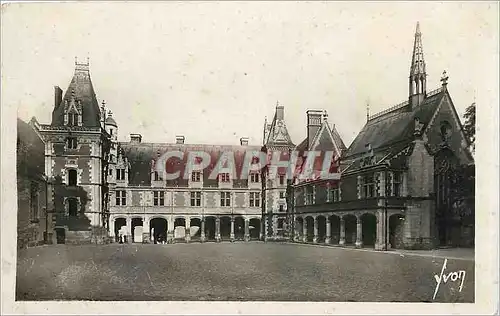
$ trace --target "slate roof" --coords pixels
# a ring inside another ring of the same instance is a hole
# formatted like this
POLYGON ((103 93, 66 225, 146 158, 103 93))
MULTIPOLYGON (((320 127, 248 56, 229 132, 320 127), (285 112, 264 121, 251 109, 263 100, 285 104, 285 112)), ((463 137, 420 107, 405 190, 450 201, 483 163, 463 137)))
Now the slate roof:
MULTIPOLYGON (((119 146, 130 165, 129 180, 129 185, 136 186, 151 186, 151 171, 154 165, 155 161, 167 151, 180 151, 184 153, 184 158, 181 160, 177 158, 172 158, 168 160, 166 168, 169 173, 179 171, 184 174, 189 152, 198 151, 202 151, 208 153, 211 158, 210 165, 203 170, 203 183, 205 187, 217 187, 218 183, 217 179, 208 179, 210 174, 217 164, 223 152, 230 152, 234 153, 235 166, 238 177, 241 173, 245 155, 247 151, 259 153, 262 146, 244 146, 197 144, 180 144, 158 143, 138 143, 120 142, 119 146)), ((171 186, 188 187, 188 179, 182 179, 171 180, 167 180, 167 186, 171 186)), ((233 187, 247 187, 247 180, 233 179, 233 187)))
POLYGON ((445 91, 440 88, 429 93, 420 105, 412 109, 408 103, 405 103, 372 116, 365 125, 344 154, 342 159, 354 159, 366 153, 368 143, 370 145, 375 154, 379 157, 400 151, 409 144, 413 140, 415 127, 415 120, 417 117, 421 125, 423 123, 422 131, 426 128, 444 95, 445 91))
POLYGON ((64 125, 64 106, 65 100, 70 101, 73 89, 75 92, 75 99, 81 101, 82 109, 82 126, 89 127, 100 127, 100 111, 90 76, 88 64, 76 64, 75 72, 71 81, 65 93, 61 103, 54 108, 52 115, 52 121, 51 125, 60 126, 64 125))

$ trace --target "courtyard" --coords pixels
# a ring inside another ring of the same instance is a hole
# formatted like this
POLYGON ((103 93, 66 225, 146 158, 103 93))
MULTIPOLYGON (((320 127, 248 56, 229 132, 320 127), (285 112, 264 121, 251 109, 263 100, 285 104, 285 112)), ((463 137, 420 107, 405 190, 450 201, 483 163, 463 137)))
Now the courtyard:
POLYGON ((463 288, 459 292, 460 280, 441 282, 435 301, 433 297, 436 286, 435 274, 440 275, 445 259, 424 255, 387 253, 372 251, 285 243, 242 242, 171 244, 166 245, 136 244, 82 245, 78 246, 54 245, 18 250, 16 300, 229 300, 256 301, 309 301, 404 302, 474 302, 474 261, 469 259, 450 258, 447 263, 445 274, 462 270, 466 272, 463 288))

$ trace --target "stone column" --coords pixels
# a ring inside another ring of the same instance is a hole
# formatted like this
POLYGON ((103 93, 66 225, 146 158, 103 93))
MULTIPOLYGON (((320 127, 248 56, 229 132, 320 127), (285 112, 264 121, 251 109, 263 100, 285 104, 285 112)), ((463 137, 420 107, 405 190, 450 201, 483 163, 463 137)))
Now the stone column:
POLYGON ((299 224, 296 218, 294 221, 294 233, 293 240, 296 242, 300 241, 299 240, 299 224))
POLYGON ((245 227, 244 238, 245 241, 249 241, 250 240, 249 231, 249 220, 247 219, 246 218, 244 223, 245 227))
POLYGON ((200 236, 200 240, 201 242, 205 242, 205 218, 202 218, 201 221, 200 229, 201 231, 200 236))
POLYGON ((330 244, 331 242, 331 228, 330 217, 327 217, 326 220, 326 237, 325 242, 326 244, 330 244))
POLYGON ((190 229, 190 218, 185 218, 185 240, 188 244, 189 243, 191 238, 190 229))
POLYGON ((174 224, 175 224, 174 220, 171 220, 169 223, 167 220, 167 243, 174 243, 175 237, 175 233, 174 235, 175 229, 174 224))
POLYGON ((340 246, 344 246, 345 244, 345 222, 343 217, 340 217, 340 235, 339 244, 340 246))
POLYGON ((115 226, 115 219, 110 219, 109 224, 109 238, 112 239, 113 244, 115 241, 116 243, 115 226))
POLYGON ((143 230, 142 239, 142 243, 149 243, 150 241, 150 225, 149 218, 145 217, 143 219, 143 230))
POLYGON ((316 217, 312 218, 314 219, 314 230, 313 243, 317 243, 318 241, 318 221, 316 217))
POLYGON ((303 227, 302 231, 303 229, 302 236, 302 240, 304 243, 307 242, 307 221, 304 217, 303 224, 303 226, 302 229, 303 227))
POLYGON ((131 223, 132 225, 132 219, 129 217, 127 217, 126 220, 126 231, 127 243, 132 243, 132 228, 131 223))
POLYGON ((385 250, 385 240, 386 242, 385 236, 386 238, 385 231, 385 212, 382 210, 377 212, 377 223, 376 240, 375 249, 378 250, 385 250))
POLYGON ((261 221, 259 229, 259 240, 262 241, 263 239, 263 233, 264 233, 263 229, 265 225, 265 220, 264 217, 261 221))
POLYGON ((216 241, 219 242, 221 241, 220 228, 220 218, 218 217, 216 217, 216 234, 215 232, 216 241))
POLYGON ((235 221, 234 217, 231 217, 230 228, 230 241, 233 242, 234 242, 235 238, 234 231, 234 221, 235 221))
POLYGON ((357 217, 357 227, 356 240, 355 244, 356 248, 362 248, 363 245, 362 240, 362 224, 361 217, 357 217))

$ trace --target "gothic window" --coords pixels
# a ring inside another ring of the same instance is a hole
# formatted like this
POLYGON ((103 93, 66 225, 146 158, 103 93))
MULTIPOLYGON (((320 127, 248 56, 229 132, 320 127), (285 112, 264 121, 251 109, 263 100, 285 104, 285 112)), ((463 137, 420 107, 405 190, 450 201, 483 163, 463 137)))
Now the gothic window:
POLYGON ((164 191, 154 191, 154 206, 163 206, 164 204, 164 191))
POLYGON ((68 126, 78 126, 78 113, 68 113, 68 126))
POLYGON ((313 186, 309 186, 305 188, 306 193, 305 196, 305 204, 308 205, 312 205, 314 202, 314 192, 315 190, 313 186))
POLYGON ((284 220, 281 218, 278 219, 277 228, 279 229, 283 229, 284 227, 284 220))
POLYGON ((250 174, 250 179, 252 183, 258 183, 260 181, 259 178, 260 177, 259 173, 254 172, 250 174))
POLYGON ((75 169, 72 169, 68 170, 68 185, 71 186, 76 186, 77 184, 77 171, 75 169))
POLYGON ((451 129, 451 124, 447 121, 442 121, 440 127, 440 134, 443 142, 449 141, 448 140, 451 135, 452 127, 451 129))
POLYGON ((77 149, 77 141, 76 137, 68 137, 67 140, 67 148, 70 149, 77 149))
POLYGON ((220 181, 223 182, 229 182, 230 180, 230 178, 229 173, 224 173, 220 174, 220 181))
POLYGON ((125 180, 125 169, 123 168, 119 168, 121 169, 117 169, 117 171, 116 176, 117 180, 125 180))
POLYGON ((191 192, 190 194, 191 206, 201 206, 201 192, 191 192))
POLYGON ((76 217, 78 212, 78 206, 77 199, 75 198, 70 198, 67 200, 68 206, 68 213, 70 217, 76 217))
POLYGON ((392 181, 393 181, 392 195, 395 196, 400 196, 401 194, 401 187, 402 177, 401 172, 393 172, 393 177, 392 181))
POLYGON ((362 197, 366 198, 370 198, 375 197, 375 182, 373 173, 368 175, 365 175, 362 179, 362 197))

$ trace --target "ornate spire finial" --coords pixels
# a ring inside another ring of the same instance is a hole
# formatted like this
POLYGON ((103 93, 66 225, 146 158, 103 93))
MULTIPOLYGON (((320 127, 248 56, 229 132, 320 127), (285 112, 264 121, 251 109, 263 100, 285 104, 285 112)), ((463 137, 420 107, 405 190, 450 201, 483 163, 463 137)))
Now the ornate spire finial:
POLYGON ((279 100, 277 100, 276 103, 276 107, 280 106, 279 105, 279 100))
POLYGON ((75 65, 78 64, 78 60, 76 55, 75 58, 75 65))
POLYGON ((447 82, 449 78, 447 74, 446 70, 444 70, 442 76, 440 80, 442 82, 442 86, 445 87, 447 84, 447 82))
POLYGON ((370 114, 369 107, 369 101, 367 101, 366 108, 366 118, 368 122, 370 114))
POLYGON ((419 21, 417 21, 416 28, 416 32, 414 33, 418 34, 421 34, 420 30, 420 26, 419 21))
POLYGON ((108 110, 108 117, 112 117, 112 111, 110 110, 108 110))

